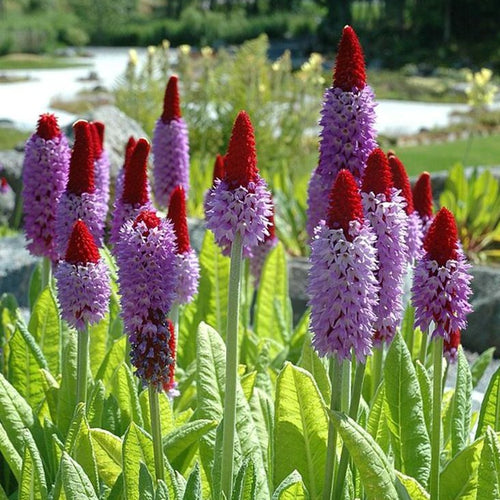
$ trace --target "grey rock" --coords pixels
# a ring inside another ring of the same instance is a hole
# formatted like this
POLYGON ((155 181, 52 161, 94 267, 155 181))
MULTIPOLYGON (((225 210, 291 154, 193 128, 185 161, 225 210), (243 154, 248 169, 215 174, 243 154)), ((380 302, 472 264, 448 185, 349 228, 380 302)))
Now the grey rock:
POLYGON ((21 202, 22 182, 22 173, 24 152, 20 145, 20 150, 0 151, 0 165, 1 175, 5 177, 10 186, 12 191, 10 191, 4 195, 0 194, 0 223, 3 224, 7 223, 12 224, 14 220, 14 215, 18 206, 21 202))

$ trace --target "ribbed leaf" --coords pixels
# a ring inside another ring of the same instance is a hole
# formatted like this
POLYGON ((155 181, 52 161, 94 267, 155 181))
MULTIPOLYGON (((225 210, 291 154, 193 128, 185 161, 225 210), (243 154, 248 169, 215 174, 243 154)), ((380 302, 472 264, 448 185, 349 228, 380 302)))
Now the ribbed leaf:
POLYGON ((428 434, 430 435, 431 430, 432 410, 432 403, 433 397, 431 380, 426 369, 419 360, 416 360, 415 365, 416 372, 420 389, 422 395, 422 399, 424 418, 428 434))
POLYGON ((107 431, 102 429, 90 429, 90 437, 92 441, 99 476, 103 481, 105 485, 111 488, 115 483, 121 472, 122 466, 122 444, 121 439, 107 431))
MULTIPOLYGON (((158 393, 158 395, 160 410, 160 418, 162 434, 164 436, 170 432, 175 428, 174 418, 172 410, 172 404, 165 392, 158 393)), ((151 434, 151 422, 149 400, 148 390, 146 389, 139 394, 139 401, 144 422, 144 430, 151 434)))
POLYGON ((272 450, 271 446, 274 417, 274 403, 271 396, 259 387, 255 387, 250 401, 250 405, 254 422, 256 426, 264 465, 266 471, 269 471, 269 467, 272 461, 272 450))
POLYGON ((10 440, 6 432, 1 423, 0 424, 0 455, 2 455, 5 461, 5 462, 12 472, 17 481, 20 482, 21 472, 23 463, 22 462, 22 458, 17 449, 10 440))
POLYGON ((234 483, 232 495, 232 500, 253 500, 255 497, 256 479, 255 468, 251 459, 244 461, 238 472, 234 483))
POLYGON ((361 481, 365 490, 366 498, 376 500, 398 500, 398 494, 396 490, 396 476, 393 468, 382 450, 368 433, 353 420, 341 413, 337 412, 330 412, 332 420, 345 444, 354 463, 360 474, 361 481))
POLYGON ((484 373, 491 362, 495 351, 497 347, 491 347, 483 352, 474 362, 471 367, 472 383, 474 389, 477 386, 484 373))
POLYGON ((300 474, 295 469, 292 473, 283 480, 273 493, 272 500, 307 500, 309 497, 307 493, 300 474))
POLYGON ((398 492, 401 500, 429 500, 430 496, 428 492, 413 478, 405 475, 398 471, 396 471, 397 478, 401 485, 397 485, 398 492), (403 487, 405 491, 401 491, 400 487, 403 487))
POLYGON ((123 361, 117 369, 111 379, 112 394, 116 397, 120 409, 121 415, 122 428, 127 426, 133 420, 137 425, 142 426, 143 424, 142 412, 140 407, 137 386, 137 378, 133 375, 129 366, 123 361))
POLYGON ((91 372, 95 377, 105 357, 108 350, 108 346, 110 322, 110 316, 108 312, 103 319, 89 327, 89 337, 90 345, 89 349, 92 354, 89 359, 91 372))
POLYGON ((384 410, 385 404, 385 382, 383 381, 379 385, 376 392, 373 403, 368 416, 367 430, 384 452, 388 452, 390 445, 390 435, 384 410))
POLYGON ((201 485, 200 468, 197 462, 188 478, 185 489, 184 493, 183 500, 201 500, 202 496, 201 494, 202 490, 201 485))
POLYGON ((154 462, 154 456, 152 438, 148 435, 132 421, 124 436, 122 453, 125 493, 128 500, 140 500, 139 481, 139 468, 138 464, 142 462, 147 466, 153 466, 154 462))
POLYGON ((500 498, 500 443, 497 436, 491 428, 487 426, 483 448, 481 452, 480 461, 478 469, 478 483, 476 500, 487 500, 500 498))
POLYGON ((42 292, 37 299, 30 318, 28 329, 41 349, 47 361, 49 369, 54 376, 60 374, 60 346, 61 322, 56 300, 53 292, 51 288, 47 286, 42 292))
POLYGON ((65 346, 63 350, 62 359, 62 374, 60 390, 58 392, 58 409, 57 413, 58 417, 58 428, 62 435, 65 435, 71 421, 76 402, 76 395, 77 391, 76 382, 77 360, 77 333, 73 330, 67 331, 67 338, 65 346))
POLYGON ((23 435, 26 441, 26 445, 24 449, 23 465, 21 474, 21 478, 19 487, 18 500, 45 500, 47 497, 47 488, 42 460, 38 450, 28 431, 24 431, 23 435))
POLYGON ((309 340, 304 342, 300 359, 298 365, 306 370, 313 375, 314 378, 324 400, 330 402, 331 385, 326 365, 321 357, 320 359, 309 340))
POLYGON ((123 334, 120 338, 113 342, 98 370, 97 374, 95 375, 95 379, 102 380, 104 385, 108 390, 111 386, 111 380, 115 372, 123 361, 128 356, 127 337, 123 334))
POLYGON ((415 478, 422 484, 426 485, 430 474, 430 467, 429 458, 431 449, 429 437, 425 423, 421 393, 416 373, 407 347, 399 332, 395 337, 388 351, 384 368, 386 412, 388 426, 393 436, 392 442, 396 459, 403 473, 415 478))
POLYGON ((476 438, 485 433, 487 426, 491 426, 494 431, 500 430, 500 368, 498 368, 491 378, 487 389, 484 395, 481 407, 476 434, 476 438))
POLYGON ((282 244, 278 243, 276 247, 272 249, 267 257, 262 270, 257 295, 255 310, 255 330, 257 335, 261 338, 271 338, 281 343, 287 339, 287 329, 290 322, 288 300, 289 302, 287 262, 285 252, 282 244), (283 330, 283 322, 285 326, 283 330))
POLYGON ((155 491, 154 486, 153 479, 146 465, 142 461, 139 465, 139 489, 141 497, 141 500, 153 500, 155 495, 155 491))
POLYGON ((470 371, 468 362, 464 355, 462 347, 459 345, 458 356, 457 375, 454 395, 453 400, 453 409, 451 427, 452 456, 454 456, 459 452, 466 447, 468 440, 470 428, 472 405, 472 377, 470 371))
POLYGON ((89 480, 80 464, 74 460, 65 452, 63 452, 61 464, 61 474, 63 489, 67 500, 80 500, 84 499, 93 500, 98 500, 98 498, 90 480, 89 480))
POLYGON ((293 470, 297 470, 301 475, 310 494, 313 499, 319 495, 323 486, 328 428, 328 420, 323 408, 324 401, 311 374, 304 370, 287 363, 278 376, 276 388, 275 428, 274 439, 274 486, 278 486, 293 470))

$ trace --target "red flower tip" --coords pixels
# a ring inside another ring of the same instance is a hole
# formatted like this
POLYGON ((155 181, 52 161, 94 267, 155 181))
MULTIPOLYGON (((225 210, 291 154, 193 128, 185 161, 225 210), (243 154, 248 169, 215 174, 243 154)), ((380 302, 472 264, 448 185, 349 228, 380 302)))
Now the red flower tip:
POLYGON ((94 149, 95 159, 99 159, 102 154, 103 149, 104 145, 104 135, 105 127, 104 123, 99 121, 95 121, 90 123, 92 131, 93 145, 94 149))
POLYGON ((392 175, 394 187, 401 190, 401 194, 407 203, 405 210, 408 215, 414 212, 413 198, 409 179, 405 168, 403 164, 393 152, 388 152, 388 160, 392 175))
POLYGON ((349 26, 345 26, 342 35, 339 45, 336 60, 334 74, 334 79, 333 86, 349 92, 356 88, 361 91, 366 85, 366 74, 364 57, 362 49, 355 31, 349 26))
MULTIPOLYGON (((160 225, 160 220, 154 211, 146 210, 142 210, 136 218, 133 224, 134 229, 141 221, 145 224, 148 229, 152 229, 160 225)), ((148 232, 145 233, 148 234, 148 232)))
POLYGON ((186 212, 185 193, 183 187, 178 185, 171 194, 167 217, 173 222, 174 229, 177 239, 177 253, 182 254, 190 250, 190 242, 187 221, 186 212))
POLYGON ((65 256, 65 261, 71 264, 79 265, 77 264, 97 263, 100 258, 99 251, 94 239, 87 226, 80 218, 74 224, 69 240, 65 256))
POLYGON ((40 115, 37 125, 36 134, 43 139, 48 140, 60 135, 61 133, 57 120, 54 114, 48 113, 40 115))
POLYGON ((133 136, 130 136, 126 145, 125 150, 124 167, 126 168, 127 163, 130 161, 130 158, 135 147, 137 141, 136 140, 133 136))
POLYGON ((330 229, 343 229, 345 237, 350 241, 349 230, 349 225, 351 221, 356 220, 363 223, 363 211, 360 193, 358 185, 351 172, 343 168, 338 174, 335 181, 329 197, 329 208, 327 216, 327 224, 330 229))
POLYGON ((167 123, 175 119, 181 118, 180 101, 178 89, 178 77, 174 75, 170 77, 170 78, 167 84, 164 96, 163 111, 161 118, 164 123, 167 123))
POLYGON ((443 351, 445 352, 449 352, 453 349, 458 350, 458 348, 461 342, 461 333, 460 329, 457 329, 451 332, 448 340, 444 339, 443 351))
POLYGON ((169 365, 169 378, 168 383, 163 383, 163 388, 167 393, 175 388, 175 384, 176 346, 176 342, 173 323, 170 319, 167 319, 167 326, 170 334, 168 343, 169 347, 170 355, 174 361, 169 365))
POLYGON ((135 145, 125 166, 124 181, 124 185, 122 197, 123 201, 132 205, 137 204, 142 205, 146 204, 149 199, 148 192, 147 163, 148 156, 150 149, 150 144, 146 139, 140 138, 135 145))
POLYGON ((270 224, 267 228, 269 232, 269 235, 265 237, 264 241, 268 241, 274 239, 276 236, 275 220, 274 215, 274 206, 273 208, 273 213, 268 218, 268 220, 270 224))
POLYGON ((67 187, 67 191, 76 194, 80 195, 85 192, 92 193, 95 191, 94 166, 94 160, 92 142, 92 137, 89 122, 82 120, 78 120, 73 126, 75 140, 71 156, 68 182, 67 187))
POLYGON ((224 160, 225 172, 225 180, 228 181, 231 187, 243 186, 247 187, 250 182, 256 182, 258 178, 257 159, 256 154, 254 133, 252 124, 248 115, 245 111, 240 111, 234 123, 227 153, 224 160))
POLYGON ((433 198, 432 193, 431 178, 429 172, 423 172, 419 177, 412 190, 413 200, 415 209, 421 217, 432 217, 433 211, 433 198))
POLYGON ((225 174, 224 156, 217 154, 214 166, 213 173, 213 181, 214 183, 216 179, 220 179, 222 180, 224 178, 225 174))
POLYGON ((367 160, 367 166, 365 170, 362 186, 362 191, 366 193, 372 192, 375 194, 384 194, 388 201, 390 198, 390 191, 393 185, 392 176, 387 157, 380 148, 377 148, 372 151, 367 160))
POLYGON ((443 206, 437 213, 429 229, 424 241, 424 248, 431 259, 436 260, 440 266, 444 266, 448 260, 457 260, 457 248, 458 238, 456 222, 452 213, 443 206))
POLYGON ((0 193, 3 193, 7 191, 9 185, 8 182, 6 178, 2 176, 0 180, 0 193))

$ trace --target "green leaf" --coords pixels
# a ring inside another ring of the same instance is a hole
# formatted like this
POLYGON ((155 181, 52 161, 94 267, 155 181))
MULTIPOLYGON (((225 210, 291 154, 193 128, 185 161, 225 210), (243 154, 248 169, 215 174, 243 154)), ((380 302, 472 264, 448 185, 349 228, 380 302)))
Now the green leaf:
POLYGON ((80 500, 84 499, 94 500, 98 500, 98 498, 91 482, 78 462, 71 458, 69 454, 63 452, 61 464, 61 475, 64 492, 67 500, 80 500))
POLYGON ((404 495, 402 495, 398 488, 399 493, 404 499, 413 500, 429 500, 430 496, 422 485, 417 481, 413 477, 407 476, 396 470, 396 474, 397 478, 401 484, 404 489, 404 495))
MULTIPOLYGON (((163 447, 169 461, 175 466, 175 461, 192 446, 198 447, 199 440, 209 431, 216 428, 218 422, 214 420, 199 419, 188 423, 180 427, 176 428, 163 438, 163 447)), ((177 469, 181 472, 184 470, 177 469)))
MULTIPOLYGON (((161 428, 163 436, 171 431, 175 428, 174 417, 172 409, 172 403, 164 391, 158 394, 160 409, 160 418, 161 428)), ((148 389, 144 389, 139 396, 139 401, 144 422, 144 429, 151 434, 151 428, 150 424, 151 422, 149 400, 148 389)))
POLYGON ((113 377, 115 372, 127 357, 128 355, 127 338, 124 334, 120 338, 113 342, 104 359, 95 377, 96 380, 102 380, 105 387, 109 390, 111 386, 111 380, 113 377))
POLYGON ((41 349, 48 363, 48 367, 52 374, 57 375, 60 373, 60 355, 61 349, 60 345, 61 333, 61 323, 59 311, 54 293, 50 287, 46 287, 42 292, 37 299, 30 318, 28 329, 41 349))
POLYGON ((62 435, 64 436, 68 430, 76 403, 76 396, 77 390, 76 383, 77 361, 77 332, 73 330, 69 330, 66 344, 63 350, 62 361, 62 372, 61 385, 58 394, 58 409, 57 413, 58 417, 58 428, 62 435))
POLYGON ((308 339, 304 342, 301 356, 298 365, 311 373, 317 384, 322 396, 325 401, 330 401, 331 385, 326 366, 322 358, 319 357, 313 348, 310 339, 308 339))
POLYGON ((89 349, 92 354, 89 358, 91 373, 96 376, 100 367, 105 358, 108 348, 110 321, 110 314, 108 312, 103 319, 89 327, 89 340, 90 344, 89 349))
POLYGON ((269 471, 270 464, 272 463, 272 439, 274 416, 274 403, 272 397, 262 389, 258 387, 256 387, 249 402, 254 422, 256 427, 265 469, 269 471))
POLYGON ((431 428, 432 414, 432 403, 433 397, 431 380, 426 369, 420 360, 416 360, 415 367, 420 389, 422 396, 423 410, 426 427, 427 431, 430 437, 431 428))
POLYGON ((202 496, 201 480, 200 473, 200 468, 197 462, 188 478, 183 498, 183 500, 201 500, 202 496))
POLYGON ((387 419, 384 412, 385 400, 385 382, 382 380, 377 389, 372 406, 368 415, 367 430, 384 452, 388 453, 390 445, 390 435, 387 423, 387 419))
POLYGON ((368 433, 353 420, 344 414, 337 412, 330 412, 332 420, 347 448, 352 459, 360 474, 360 478, 364 488, 367 499, 380 500, 398 500, 398 495, 395 484, 396 480, 395 472, 382 450, 368 433))
POLYGON ((278 376, 276 390, 275 431, 274 438, 274 483, 275 487, 295 469, 300 473, 312 498, 316 498, 323 486, 328 428, 328 422, 324 409, 324 401, 312 376, 304 370, 287 363, 278 376))
POLYGON ((386 411, 387 423, 393 437, 392 441, 396 462, 405 474, 415 478, 422 484, 426 485, 430 474, 430 467, 429 458, 431 450, 429 437, 425 423, 421 393, 415 369, 408 349, 399 332, 393 340, 387 354, 384 370, 386 411))
POLYGON ((487 426, 483 448, 481 452, 478 470, 478 475, 477 500, 487 500, 500 498, 500 444, 497 436, 491 428, 487 426))
POLYGON ((475 499, 478 485, 478 468, 484 443, 484 439, 482 438, 477 440, 457 454, 445 467, 442 471, 440 477, 440 500, 475 499))
POLYGON ((23 435, 26 441, 26 445, 24 449, 23 465, 21 475, 18 498, 20 500, 45 500, 47 497, 47 488, 42 460, 38 450, 28 431, 24 431, 23 435))
MULTIPOLYGON (((169 491, 167 486, 165 482, 161 480, 159 482, 158 480, 157 488, 155 494, 155 500, 170 500, 169 497, 169 491)), ((173 500, 177 500, 177 495, 173 500)))
POLYGON ((458 353, 457 374, 453 404, 451 430, 452 456, 454 456, 463 449, 467 444, 469 436, 470 428, 472 405, 472 378, 467 359, 466 359, 461 346, 459 346, 458 353))
POLYGON ((137 379, 133 374, 129 366, 123 361, 115 372, 111 380, 112 395, 116 397, 121 413, 122 428, 128 426, 131 420, 140 426, 144 425, 139 400, 137 385, 137 379))
POLYGON ((115 483, 121 472, 122 468, 122 443, 121 439, 106 430, 100 429, 90 429, 90 436, 93 445, 99 476, 103 481, 105 485, 111 488, 115 483))
POLYGON ((0 424, 0 455, 2 455, 8 467, 9 467, 17 481, 20 482, 21 472, 23 464, 22 458, 17 449, 10 440, 2 424, 0 424))
POLYGON ((30 277, 28 293, 28 300, 30 311, 32 311, 37 299, 40 294, 42 286, 42 272, 43 262, 41 258, 34 267, 30 277))
POLYGON ((483 398, 480 411, 476 434, 476 438, 485 433, 487 426, 491 426, 494 431, 500 430, 500 368, 498 368, 491 378, 488 386, 483 398))
POLYGON ((139 469, 138 465, 141 461, 147 466, 152 466, 154 462, 153 442, 150 436, 132 421, 125 434, 123 442, 123 449, 122 453, 123 467, 125 491, 125 495, 128 500, 140 500, 139 481, 139 469))
POLYGON ((255 467, 252 460, 250 459, 244 461, 238 472, 234 482, 231 500, 252 500, 255 498, 256 480, 256 476, 255 467))
POLYGON ((306 490, 301 477, 300 473, 294 470, 282 481, 273 493, 272 500, 307 500, 309 497, 306 490))
POLYGON ((491 362, 495 351, 497 347, 491 347, 483 352, 474 362, 471 367, 471 371, 473 388, 477 386, 484 373, 491 362))
POLYGON ((155 493, 153 479, 146 465, 142 461, 139 465, 139 489, 141 497, 141 500, 153 500, 155 493))
POLYGON ((271 338, 281 343, 288 339, 287 330, 290 320, 288 303, 289 299, 288 286, 288 278, 286 254, 282 244, 278 243, 276 247, 268 254, 263 267, 258 288, 255 309, 255 332, 259 338, 271 338))

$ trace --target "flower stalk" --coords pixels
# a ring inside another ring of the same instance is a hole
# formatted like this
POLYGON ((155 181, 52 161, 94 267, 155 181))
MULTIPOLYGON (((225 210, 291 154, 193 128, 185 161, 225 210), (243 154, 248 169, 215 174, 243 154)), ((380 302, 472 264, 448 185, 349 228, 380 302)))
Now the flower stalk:
POLYGON ((77 404, 82 403, 86 404, 87 398, 88 361, 89 359, 89 330, 87 322, 83 328, 78 330, 77 359, 77 404))
POLYGON ((433 392, 431 440, 431 461, 430 484, 430 500, 439 500, 439 488, 441 441, 441 415, 442 393, 442 369, 443 347, 443 337, 437 336, 433 342, 433 392))
POLYGON ((159 393, 152 385, 148 385, 148 391, 150 412, 152 436, 156 477, 157 481, 164 480, 164 465, 162 441, 160 411, 159 400, 159 393))

